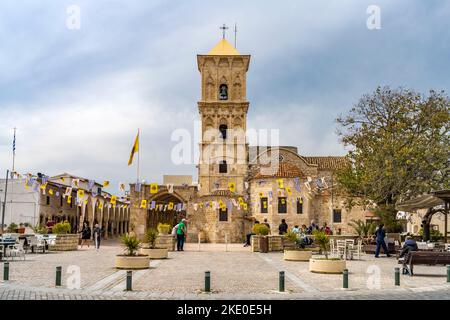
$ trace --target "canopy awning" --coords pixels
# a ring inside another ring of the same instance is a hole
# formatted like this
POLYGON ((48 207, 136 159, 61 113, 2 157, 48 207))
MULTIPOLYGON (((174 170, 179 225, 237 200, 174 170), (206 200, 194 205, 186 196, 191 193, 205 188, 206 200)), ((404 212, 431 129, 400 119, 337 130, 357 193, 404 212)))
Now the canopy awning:
POLYGON ((401 211, 411 212, 416 211, 422 209, 426 209, 434 207, 441 205, 445 205, 445 203, 450 201, 450 190, 442 190, 440 191, 432 192, 429 194, 422 195, 417 197, 397 204, 395 208, 401 211))

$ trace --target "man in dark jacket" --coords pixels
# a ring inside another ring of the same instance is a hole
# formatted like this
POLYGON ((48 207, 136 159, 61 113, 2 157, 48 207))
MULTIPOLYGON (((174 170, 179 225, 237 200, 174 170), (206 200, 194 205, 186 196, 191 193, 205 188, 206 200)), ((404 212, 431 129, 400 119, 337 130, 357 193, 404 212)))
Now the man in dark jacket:
POLYGON ((385 241, 386 233, 384 229, 384 225, 382 224, 380 224, 377 229, 375 233, 376 239, 376 247, 375 258, 378 258, 382 247, 384 252, 387 256, 388 257, 390 257, 390 255, 387 247, 385 241))
POLYGON ((286 233, 288 229, 288 225, 286 223, 285 219, 283 219, 282 218, 281 223, 279 226, 279 235, 282 235, 286 233))

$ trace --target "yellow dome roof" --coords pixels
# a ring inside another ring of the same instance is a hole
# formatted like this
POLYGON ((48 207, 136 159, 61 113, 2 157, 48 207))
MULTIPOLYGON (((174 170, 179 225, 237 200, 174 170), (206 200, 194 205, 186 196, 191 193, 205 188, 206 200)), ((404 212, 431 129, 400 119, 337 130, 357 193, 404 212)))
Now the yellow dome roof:
POLYGON ((209 55, 240 55, 240 54, 226 39, 222 39, 208 54, 209 55))

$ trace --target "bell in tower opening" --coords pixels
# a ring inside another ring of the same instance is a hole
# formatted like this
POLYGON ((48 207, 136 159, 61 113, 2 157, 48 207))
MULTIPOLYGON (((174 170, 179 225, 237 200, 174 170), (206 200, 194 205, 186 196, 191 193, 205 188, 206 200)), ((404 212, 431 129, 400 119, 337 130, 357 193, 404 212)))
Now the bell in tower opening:
POLYGON ((226 84, 222 84, 221 86, 220 84, 219 91, 219 100, 228 100, 228 86, 226 84))

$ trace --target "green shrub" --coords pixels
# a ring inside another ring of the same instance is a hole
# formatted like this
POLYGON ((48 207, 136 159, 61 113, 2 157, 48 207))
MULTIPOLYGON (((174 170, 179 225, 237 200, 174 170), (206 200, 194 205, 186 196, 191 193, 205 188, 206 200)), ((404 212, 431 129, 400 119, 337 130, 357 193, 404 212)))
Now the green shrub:
POLYGON ((158 234, 156 230, 153 228, 149 228, 146 233, 146 239, 149 244, 150 248, 155 248, 155 245, 158 234))
POLYGON ((157 227, 158 232, 161 234, 169 234, 171 231, 171 225, 162 223, 159 223, 157 227))
POLYGON ((264 224, 255 224, 253 227, 252 232, 257 235, 268 235, 270 231, 270 229, 264 224))
POLYGON ((17 228, 18 228, 18 225, 13 222, 7 227, 7 232, 10 233, 15 233, 17 228))
POLYGON ((71 232, 71 226, 69 222, 60 222, 56 224, 55 224, 52 229, 52 233, 57 234, 67 234, 71 232))
POLYGON ((329 260, 328 259, 328 252, 330 248, 330 239, 328 235, 325 232, 317 230, 314 230, 313 233, 314 238, 314 242, 318 244, 321 250, 325 255, 325 259, 329 260))
POLYGON ((46 228, 47 227, 41 224, 37 224, 33 229, 34 232, 38 234, 46 234, 48 233, 48 229, 46 228))
POLYGON ((136 255, 140 245, 140 241, 135 236, 131 236, 126 234, 127 235, 122 236, 121 241, 123 245, 125 248, 125 252, 127 256, 134 256, 136 255))
POLYGON ((287 240, 291 242, 297 243, 299 237, 298 234, 290 230, 288 230, 284 235, 287 240))
MULTIPOLYGON (((438 230, 432 229, 430 226, 430 239, 432 242, 436 242, 440 240, 443 236, 438 230)), ((422 227, 419 232, 419 234, 422 238, 424 232, 422 227)))

